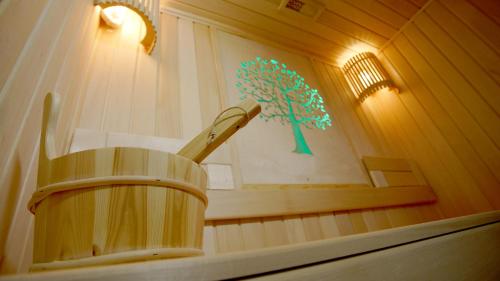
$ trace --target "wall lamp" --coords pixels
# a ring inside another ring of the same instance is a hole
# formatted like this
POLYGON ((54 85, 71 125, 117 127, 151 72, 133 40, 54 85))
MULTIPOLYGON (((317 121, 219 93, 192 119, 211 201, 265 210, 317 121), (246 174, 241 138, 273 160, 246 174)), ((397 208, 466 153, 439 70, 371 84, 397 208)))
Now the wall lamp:
POLYGON ((107 25, 113 28, 119 28, 124 21, 125 7, 131 9, 141 17, 144 22, 146 28, 146 32, 141 42, 148 54, 151 53, 155 46, 157 38, 157 28, 159 13, 159 0, 94 0, 94 4, 99 6, 102 8, 101 13, 101 17, 107 25))
POLYGON ((389 88, 397 91, 397 89, 386 71, 373 53, 368 52, 364 52, 356 55, 348 60, 346 64, 342 68, 344 75, 356 97, 361 102, 367 97, 381 89, 385 88, 389 88))

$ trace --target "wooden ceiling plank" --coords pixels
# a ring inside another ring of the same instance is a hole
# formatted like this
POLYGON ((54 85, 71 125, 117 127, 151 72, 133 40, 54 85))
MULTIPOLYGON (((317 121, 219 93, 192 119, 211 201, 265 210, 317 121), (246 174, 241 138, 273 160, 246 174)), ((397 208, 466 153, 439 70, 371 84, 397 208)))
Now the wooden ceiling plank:
POLYGON ((427 0, 406 0, 413 3, 419 7, 421 8, 429 1, 427 0))
POLYGON ((360 26, 357 26, 357 32, 348 32, 346 28, 342 26, 327 26, 323 24, 289 9, 279 10, 272 3, 265 1, 243 0, 225 0, 246 9, 248 9, 260 14, 270 17, 284 23, 300 29, 306 32, 314 34, 330 41, 342 43, 348 47, 354 44, 358 41, 362 41, 374 47, 379 47, 388 39, 374 33, 373 36, 358 36, 361 34, 372 34, 372 32, 360 26))
MULTIPOLYGON (((279 48, 289 47, 299 52, 313 55, 323 60, 333 63, 335 58, 346 52, 352 51, 346 47, 323 40, 310 34, 305 34, 307 40, 291 35, 296 35, 297 31, 290 30, 290 27, 282 27, 288 31, 287 34, 279 34, 269 31, 269 27, 264 23, 262 24, 265 28, 261 26, 253 26, 245 23, 250 17, 259 15, 245 13, 245 17, 230 18, 225 15, 235 13, 234 11, 230 11, 221 15, 216 12, 218 8, 214 1, 183 0, 165 1, 161 4, 165 9, 174 11, 174 13, 185 13, 188 15, 194 15, 202 19, 206 23, 217 25, 221 30, 254 40, 261 41, 279 48), (196 5, 196 2, 211 3, 208 7, 210 9, 203 9, 198 7, 206 5, 196 5)), ((280 30, 281 27, 275 27, 274 30, 280 30)))
POLYGON ((325 11, 318 19, 318 22, 329 27, 341 30, 354 37, 364 41, 368 41, 374 43, 376 47, 380 47, 387 42, 388 38, 378 34, 356 23, 341 17, 336 14, 329 11, 325 11))
POLYGON ((327 9, 336 14, 345 18, 350 19, 363 26, 385 37, 390 38, 396 33, 398 29, 391 26, 383 22, 377 18, 370 14, 346 3, 341 1, 328 1, 325 3, 327 9))
POLYGON ((472 5, 479 9, 482 13, 486 15, 492 19, 498 24, 500 24, 500 6, 498 0, 489 0, 473 1, 469 0, 468 2, 472 5))
POLYGON ((298 28, 306 32, 315 34, 327 40, 337 42, 345 46, 349 46, 358 41, 347 35, 341 31, 331 29, 315 22, 312 19, 293 11, 289 11, 289 9, 285 9, 280 11, 269 2, 265 1, 243 0, 224 0, 246 9, 251 10, 264 16, 270 17, 279 21, 282 23, 298 28))
POLYGON ((407 19, 410 19, 420 8, 420 7, 411 2, 399 0, 377 0, 378 2, 401 15, 407 19))
POLYGON ((390 9, 375 0, 343 0, 352 6, 363 11, 384 22, 389 25, 398 30, 402 26, 407 22, 407 19, 390 9))

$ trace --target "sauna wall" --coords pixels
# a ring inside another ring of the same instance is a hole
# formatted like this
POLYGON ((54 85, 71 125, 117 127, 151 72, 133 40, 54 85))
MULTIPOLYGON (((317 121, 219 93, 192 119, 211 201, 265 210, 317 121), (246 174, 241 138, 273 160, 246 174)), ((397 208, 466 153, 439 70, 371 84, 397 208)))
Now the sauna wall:
MULTIPOLYGON (((161 16, 158 43, 151 56, 147 56, 137 42, 141 32, 140 25, 132 25, 117 32, 98 27, 98 16, 90 1, 36 1, 3 1, 0 5, 0 32, 2 48, 1 60, 6 62, 0 71, 2 136, 1 141, 2 156, 1 223, 4 244, 2 272, 26 271, 30 261, 32 218, 25 207, 35 183, 38 135, 43 94, 54 88, 64 96, 62 123, 58 127, 59 153, 68 151, 74 127, 98 131, 188 139, 208 125, 220 110, 228 104, 224 77, 217 37, 220 27, 166 13, 161 16), (9 29, 10 24, 18 29, 9 29)), ((358 160, 364 155, 413 158, 417 160, 427 179, 439 197, 438 205, 388 208, 278 217, 210 222, 206 225, 205 244, 207 254, 213 254, 289 244, 395 227, 498 208, 498 154, 496 138, 499 130, 495 99, 491 80, 496 83, 497 64, 490 59, 498 60, 497 21, 488 8, 473 5, 464 1, 452 4, 433 1, 382 50, 381 57, 402 91, 397 95, 382 93, 360 105, 354 100, 338 68, 304 53, 299 53, 310 60, 322 91, 340 129, 345 134, 358 160), (434 8, 444 6, 450 16, 441 24, 433 13, 434 8), (450 26, 455 33, 448 31, 451 19, 458 19, 459 27, 450 26), (459 31, 467 35, 467 41, 458 37, 459 31), (427 16, 432 24, 423 25, 427 16), (437 29, 440 38, 433 38, 437 29)), ((214 163, 233 164, 238 161, 233 142, 229 142, 213 158, 214 163)), ((259 42, 294 52, 294 50, 265 40, 259 42)), ((238 34, 253 39, 252 35, 238 34)))
POLYGON ((57 149, 61 153, 69 142, 74 122, 74 116, 84 85, 85 77, 99 22, 98 14, 91 0, 82 1, 48 0, 33 1, 29 0, 0 1, 0 173, 0 251, 2 259, 1 273, 27 271, 31 257, 33 216, 26 210, 26 203, 35 186, 41 114, 43 99, 48 90, 58 92, 62 97, 62 112, 57 132, 57 149))
POLYGON ((499 118, 500 104, 500 69, 499 6, 492 1, 442 1, 431 2, 381 50, 380 57, 401 91, 396 95, 385 92, 372 97, 356 107, 357 115, 363 123, 374 143, 378 143, 384 155, 401 156, 416 160, 439 198, 438 206, 446 217, 457 216, 500 208, 500 122, 499 118))
MULTIPOLYGON (((113 32, 99 32, 96 46, 94 50, 81 112, 78 123, 79 128, 96 131, 121 133, 179 139, 188 139, 204 127, 209 126, 219 111, 229 104, 227 79, 222 60, 220 34, 226 31, 215 25, 208 25, 187 17, 181 17, 168 13, 161 13, 158 45, 150 56, 145 54, 132 35, 140 33, 137 29, 125 29, 113 32)), ((441 214, 432 206, 419 206, 414 208, 400 207, 387 209, 346 211, 342 212, 207 222, 204 238, 206 255, 262 248, 310 241, 407 225, 441 218, 441 214)), ((358 160, 364 155, 385 155, 372 141, 353 109, 353 102, 342 84, 342 78, 335 73, 336 68, 312 59, 310 55, 298 52, 262 39, 259 44, 273 46, 300 56, 306 63, 312 66, 311 75, 318 77, 318 85, 334 115, 336 125, 352 148, 348 153, 354 153, 358 160)), ((239 155, 234 143, 230 142, 210 161, 236 166, 232 173, 237 179, 239 168, 237 164, 239 155)), ((238 36, 254 38, 245 33, 238 36)), ((102 140, 89 138, 89 142, 102 140)))

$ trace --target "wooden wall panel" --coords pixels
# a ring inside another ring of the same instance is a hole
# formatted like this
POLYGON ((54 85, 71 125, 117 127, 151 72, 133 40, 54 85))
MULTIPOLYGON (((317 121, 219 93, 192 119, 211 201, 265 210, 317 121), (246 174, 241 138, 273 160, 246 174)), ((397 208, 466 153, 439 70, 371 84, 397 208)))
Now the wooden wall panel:
POLYGON ((0 101, 0 152, 2 156, 0 166, 0 231, 0 247, 2 259, 1 272, 6 273, 27 270, 31 258, 32 216, 26 210, 26 203, 35 185, 41 112, 43 98, 48 91, 56 91, 62 95, 62 113, 60 126, 57 132, 57 148, 59 152, 63 151, 71 136, 74 114, 78 109, 78 104, 82 91, 82 82, 85 77, 98 25, 98 14, 91 1, 72 1, 50 0, 48 1, 5 1, 0 13, 2 44, 1 53, 2 59, 0 101))
MULTIPOLYGON (((433 1, 382 50, 380 57, 401 90, 400 94, 380 93, 360 105, 353 97, 338 68, 315 58, 311 61, 328 105, 335 114, 335 120, 349 140, 355 155, 414 158, 440 200, 434 205, 386 208, 279 217, 207 222, 204 238, 207 255, 297 243, 395 227, 487 210, 500 208, 498 93, 499 72, 497 63, 500 43, 495 35, 499 28, 492 11, 484 12, 484 6, 465 1, 433 1), (439 40, 434 40, 433 34, 439 34, 439 40)), ((15 119, 15 123, 3 124, 0 150, 5 157, 1 159, 2 177, 1 201, 9 198, 10 205, 0 204, 2 233, 14 218, 17 223, 12 225, 2 271, 7 272, 25 270, 30 253, 29 236, 13 234, 28 233, 33 224, 24 207, 33 187, 36 162, 36 140, 40 100, 46 90, 57 88, 64 95, 63 126, 58 133, 63 141, 59 146, 60 152, 66 152, 73 127, 97 130, 185 139, 207 124, 225 103, 224 77, 221 70, 214 27, 165 13, 161 16, 158 46, 150 57, 145 55, 137 42, 141 29, 114 31, 97 28, 98 18, 90 1, 78 2, 48 0, 29 13, 33 17, 40 16, 51 20, 29 20, 22 31, 24 35, 9 44, 17 49, 16 59, 2 79, 0 121, 15 119), (19 107, 10 109, 14 95, 19 95, 19 107), (24 244, 22 252, 15 246, 24 244), (26 77, 38 77, 27 82, 26 77), (6 138, 5 132, 15 137, 6 138)), ((378 25, 375 36, 388 37, 424 2, 420 1, 397 1, 401 7, 395 10, 387 7, 394 1, 379 0, 374 8, 382 11, 375 16, 359 16, 366 28, 372 21, 378 25)), ((363 1, 338 1, 345 11, 363 15, 363 1)), ((330 52, 318 43, 326 56, 340 52, 330 52)), ((293 36, 293 29, 288 24, 284 31, 293 36)), ((345 47, 350 38, 342 34, 345 47)), ((16 20, 0 15, 0 20, 16 20)), ((233 165, 238 155, 231 154, 233 165)), ((318 36, 304 35, 306 39, 318 36)))
MULTIPOLYGON (((400 89, 400 94, 380 93, 371 97, 361 104, 353 105, 355 113, 371 139, 379 144, 377 153, 415 159, 439 198, 437 206, 385 210, 391 225, 404 225, 406 221, 430 220, 500 208, 500 196, 498 135, 500 131, 498 112, 499 87, 498 74, 499 47, 497 37, 492 34, 500 30, 492 15, 493 11, 485 12, 483 7, 488 3, 463 1, 433 1, 407 25, 381 51, 380 58, 400 89)), ((330 72, 330 80, 342 79, 338 70, 325 66, 330 72)), ((344 84, 341 80, 337 85, 340 90, 344 84)), ((340 92, 350 92, 345 86, 340 92)))

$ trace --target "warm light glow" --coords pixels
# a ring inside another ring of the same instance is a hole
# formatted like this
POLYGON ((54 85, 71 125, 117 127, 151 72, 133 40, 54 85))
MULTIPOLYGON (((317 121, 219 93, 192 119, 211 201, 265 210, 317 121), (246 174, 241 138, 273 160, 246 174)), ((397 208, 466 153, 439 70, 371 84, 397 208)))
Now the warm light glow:
POLYGON ((123 6, 112 6, 106 8, 101 11, 101 15, 102 19, 106 22, 106 24, 115 29, 120 28, 123 24, 125 17, 126 10, 127 8, 123 6))
POLYGON ((357 44, 350 45, 345 52, 344 52, 339 56, 336 58, 336 62, 338 66, 341 66, 347 63, 348 60, 357 54, 365 52, 370 52, 374 53, 378 50, 374 47, 365 43, 355 43, 357 44))
POLYGON ((159 14, 159 0, 94 0, 94 4, 102 8, 101 13, 101 17, 106 24, 107 25, 112 28, 120 28, 121 34, 131 38, 135 37, 135 40, 139 40, 144 47, 147 53, 151 53, 156 43, 157 35, 157 30, 159 14), (135 36, 140 34, 139 39, 135 36))
POLYGON ((368 52, 364 52, 356 55, 349 59, 342 68, 345 77, 356 97, 361 101, 362 101, 368 96, 384 88, 394 88, 394 85, 391 79, 374 54, 368 52))
POLYGON ((372 78, 372 77, 369 73, 365 71, 361 71, 359 74, 359 78, 365 83, 368 85, 374 84, 375 82, 372 78))

